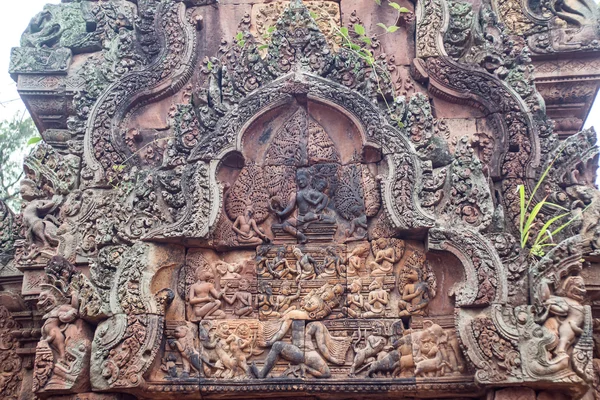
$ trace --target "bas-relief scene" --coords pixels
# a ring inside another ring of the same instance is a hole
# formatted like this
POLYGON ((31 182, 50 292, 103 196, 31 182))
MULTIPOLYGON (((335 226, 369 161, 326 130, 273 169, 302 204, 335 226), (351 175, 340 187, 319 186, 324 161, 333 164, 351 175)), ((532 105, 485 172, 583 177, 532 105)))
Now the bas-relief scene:
POLYGON ((598 157, 594 130, 580 130, 599 85, 600 42, 599 11, 592 1, 431 0, 387 1, 78 0, 47 6, 33 18, 11 56, 10 72, 44 140, 24 159, 20 211, 0 203, 0 388, 3 398, 74 400, 279 398, 336 399, 378 398, 517 399, 600 399, 600 209, 595 181, 598 157), (533 234, 549 221, 571 221, 551 234, 550 246, 534 247, 534 238, 522 240, 522 217, 520 192, 539 212, 533 234))

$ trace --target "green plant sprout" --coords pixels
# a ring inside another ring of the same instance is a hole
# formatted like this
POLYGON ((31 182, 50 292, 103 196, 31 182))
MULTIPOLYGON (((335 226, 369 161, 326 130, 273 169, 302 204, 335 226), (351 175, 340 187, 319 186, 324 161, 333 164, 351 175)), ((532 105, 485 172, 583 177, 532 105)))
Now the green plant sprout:
POLYGON ((551 202, 547 200, 549 196, 546 196, 529 211, 536 194, 538 190, 544 181, 557 158, 563 150, 562 148, 545 170, 541 176, 529 197, 526 199, 525 189, 524 185, 517 185, 517 192, 519 196, 520 208, 520 218, 519 222, 520 240, 520 245, 523 250, 530 244, 530 254, 542 258, 545 254, 544 248, 549 247, 557 246, 554 242, 554 237, 576 220, 583 214, 591 204, 585 207, 582 213, 575 216, 563 224, 552 230, 551 226, 571 214, 570 210, 551 202), (540 212, 545 207, 553 208, 565 212, 551 218, 545 222, 539 231, 535 234, 535 227, 541 223, 540 212), (536 236, 533 239, 533 243, 529 243, 532 238, 532 234, 536 236))

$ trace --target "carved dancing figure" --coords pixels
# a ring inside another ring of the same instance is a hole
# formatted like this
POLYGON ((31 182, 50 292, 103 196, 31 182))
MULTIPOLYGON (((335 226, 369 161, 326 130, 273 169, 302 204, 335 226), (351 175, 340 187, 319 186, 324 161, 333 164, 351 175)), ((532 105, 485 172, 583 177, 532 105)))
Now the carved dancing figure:
POLYGON ((197 273, 197 282, 190 287, 189 296, 189 302, 193 310, 193 322, 205 319, 223 318, 226 314, 220 309, 221 305, 220 299, 224 292, 219 292, 214 285, 214 274, 208 269, 202 268, 198 268, 197 273))
POLYGON ((367 311, 362 315, 365 317, 380 317, 384 316, 385 310, 389 303, 389 296, 388 291, 384 289, 383 284, 383 277, 378 277, 373 280, 369 286, 369 290, 370 290, 365 308, 367 311))
POLYGON ((556 340, 550 347, 558 359, 568 357, 567 353, 575 342, 576 338, 582 334, 585 315, 583 303, 586 295, 585 282, 580 275, 567 277, 563 283, 560 295, 551 295, 544 303, 546 309, 542 319, 545 319, 544 326, 556 335, 556 340))
POLYGON ((41 329, 41 340, 45 341, 55 353, 57 363, 66 361, 66 339, 65 330, 68 324, 75 322, 79 315, 78 310, 73 307, 59 290, 52 286, 44 284, 38 299, 37 306, 41 311, 46 312, 42 318, 44 322, 41 329))
POLYGON ((254 207, 250 204, 245 208, 245 213, 238 216, 234 222, 232 228, 237 235, 238 243, 242 245, 259 245, 265 242, 269 244, 270 240, 258 226, 254 217, 254 207))
POLYGON ((247 362, 247 355, 244 351, 250 347, 251 347, 253 341, 252 339, 251 330, 248 324, 244 323, 239 325, 231 335, 229 335, 225 341, 229 346, 229 348, 232 358, 235 363, 233 373, 234 377, 239 375, 242 370, 246 377, 251 376, 247 362))
MULTIPOLYGON (((243 278, 239 282, 238 292, 237 290, 231 297, 227 297, 224 293, 223 298, 229 305, 233 305, 236 301, 240 301, 238 307, 234 310, 234 314, 239 317, 249 316, 253 313, 252 300, 252 293, 249 292, 250 288, 250 283, 247 279, 243 278)), ((227 282, 226 291, 231 287, 231 282, 227 282)))

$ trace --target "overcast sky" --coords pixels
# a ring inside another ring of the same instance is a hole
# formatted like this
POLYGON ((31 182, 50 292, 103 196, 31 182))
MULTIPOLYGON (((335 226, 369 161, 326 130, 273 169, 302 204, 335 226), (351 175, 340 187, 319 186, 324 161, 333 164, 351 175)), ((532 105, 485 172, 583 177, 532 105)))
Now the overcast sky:
MULTIPOLYGON (((60 3, 60 0, 23 0, 20 2, 15 2, 7 0, 2 0, 0 4, 0 37, 2 38, 0 42, 0 71, 8 71, 8 68, 11 48, 19 45, 20 36, 27 26, 31 18, 38 12, 42 10, 44 4, 51 3, 60 3)), ((0 72, 0 119, 8 119, 17 112, 22 112, 25 108, 23 104, 20 100, 16 89, 16 85, 7 72, 0 72)), ((596 131, 600 131, 600 100, 597 99, 592 109, 586 122, 585 127, 595 126, 596 131)))

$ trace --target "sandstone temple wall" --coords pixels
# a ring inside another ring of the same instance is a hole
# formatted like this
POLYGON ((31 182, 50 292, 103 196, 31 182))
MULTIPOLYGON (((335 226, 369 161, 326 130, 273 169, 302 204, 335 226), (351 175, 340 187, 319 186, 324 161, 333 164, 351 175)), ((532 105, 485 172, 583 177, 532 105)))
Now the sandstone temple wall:
POLYGON ((600 12, 593 0, 340 0, 336 1, 182 0, 65 0, 36 14, 12 54, 10 71, 43 139, 25 159, 21 210, 14 212, 0 201, 0 398, 18 400, 216 399, 297 398, 317 399, 416 398, 523 400, 600 398, 600 204, 595 182, 599 156, 595 131, 581 129, 600 84, 600 12))

